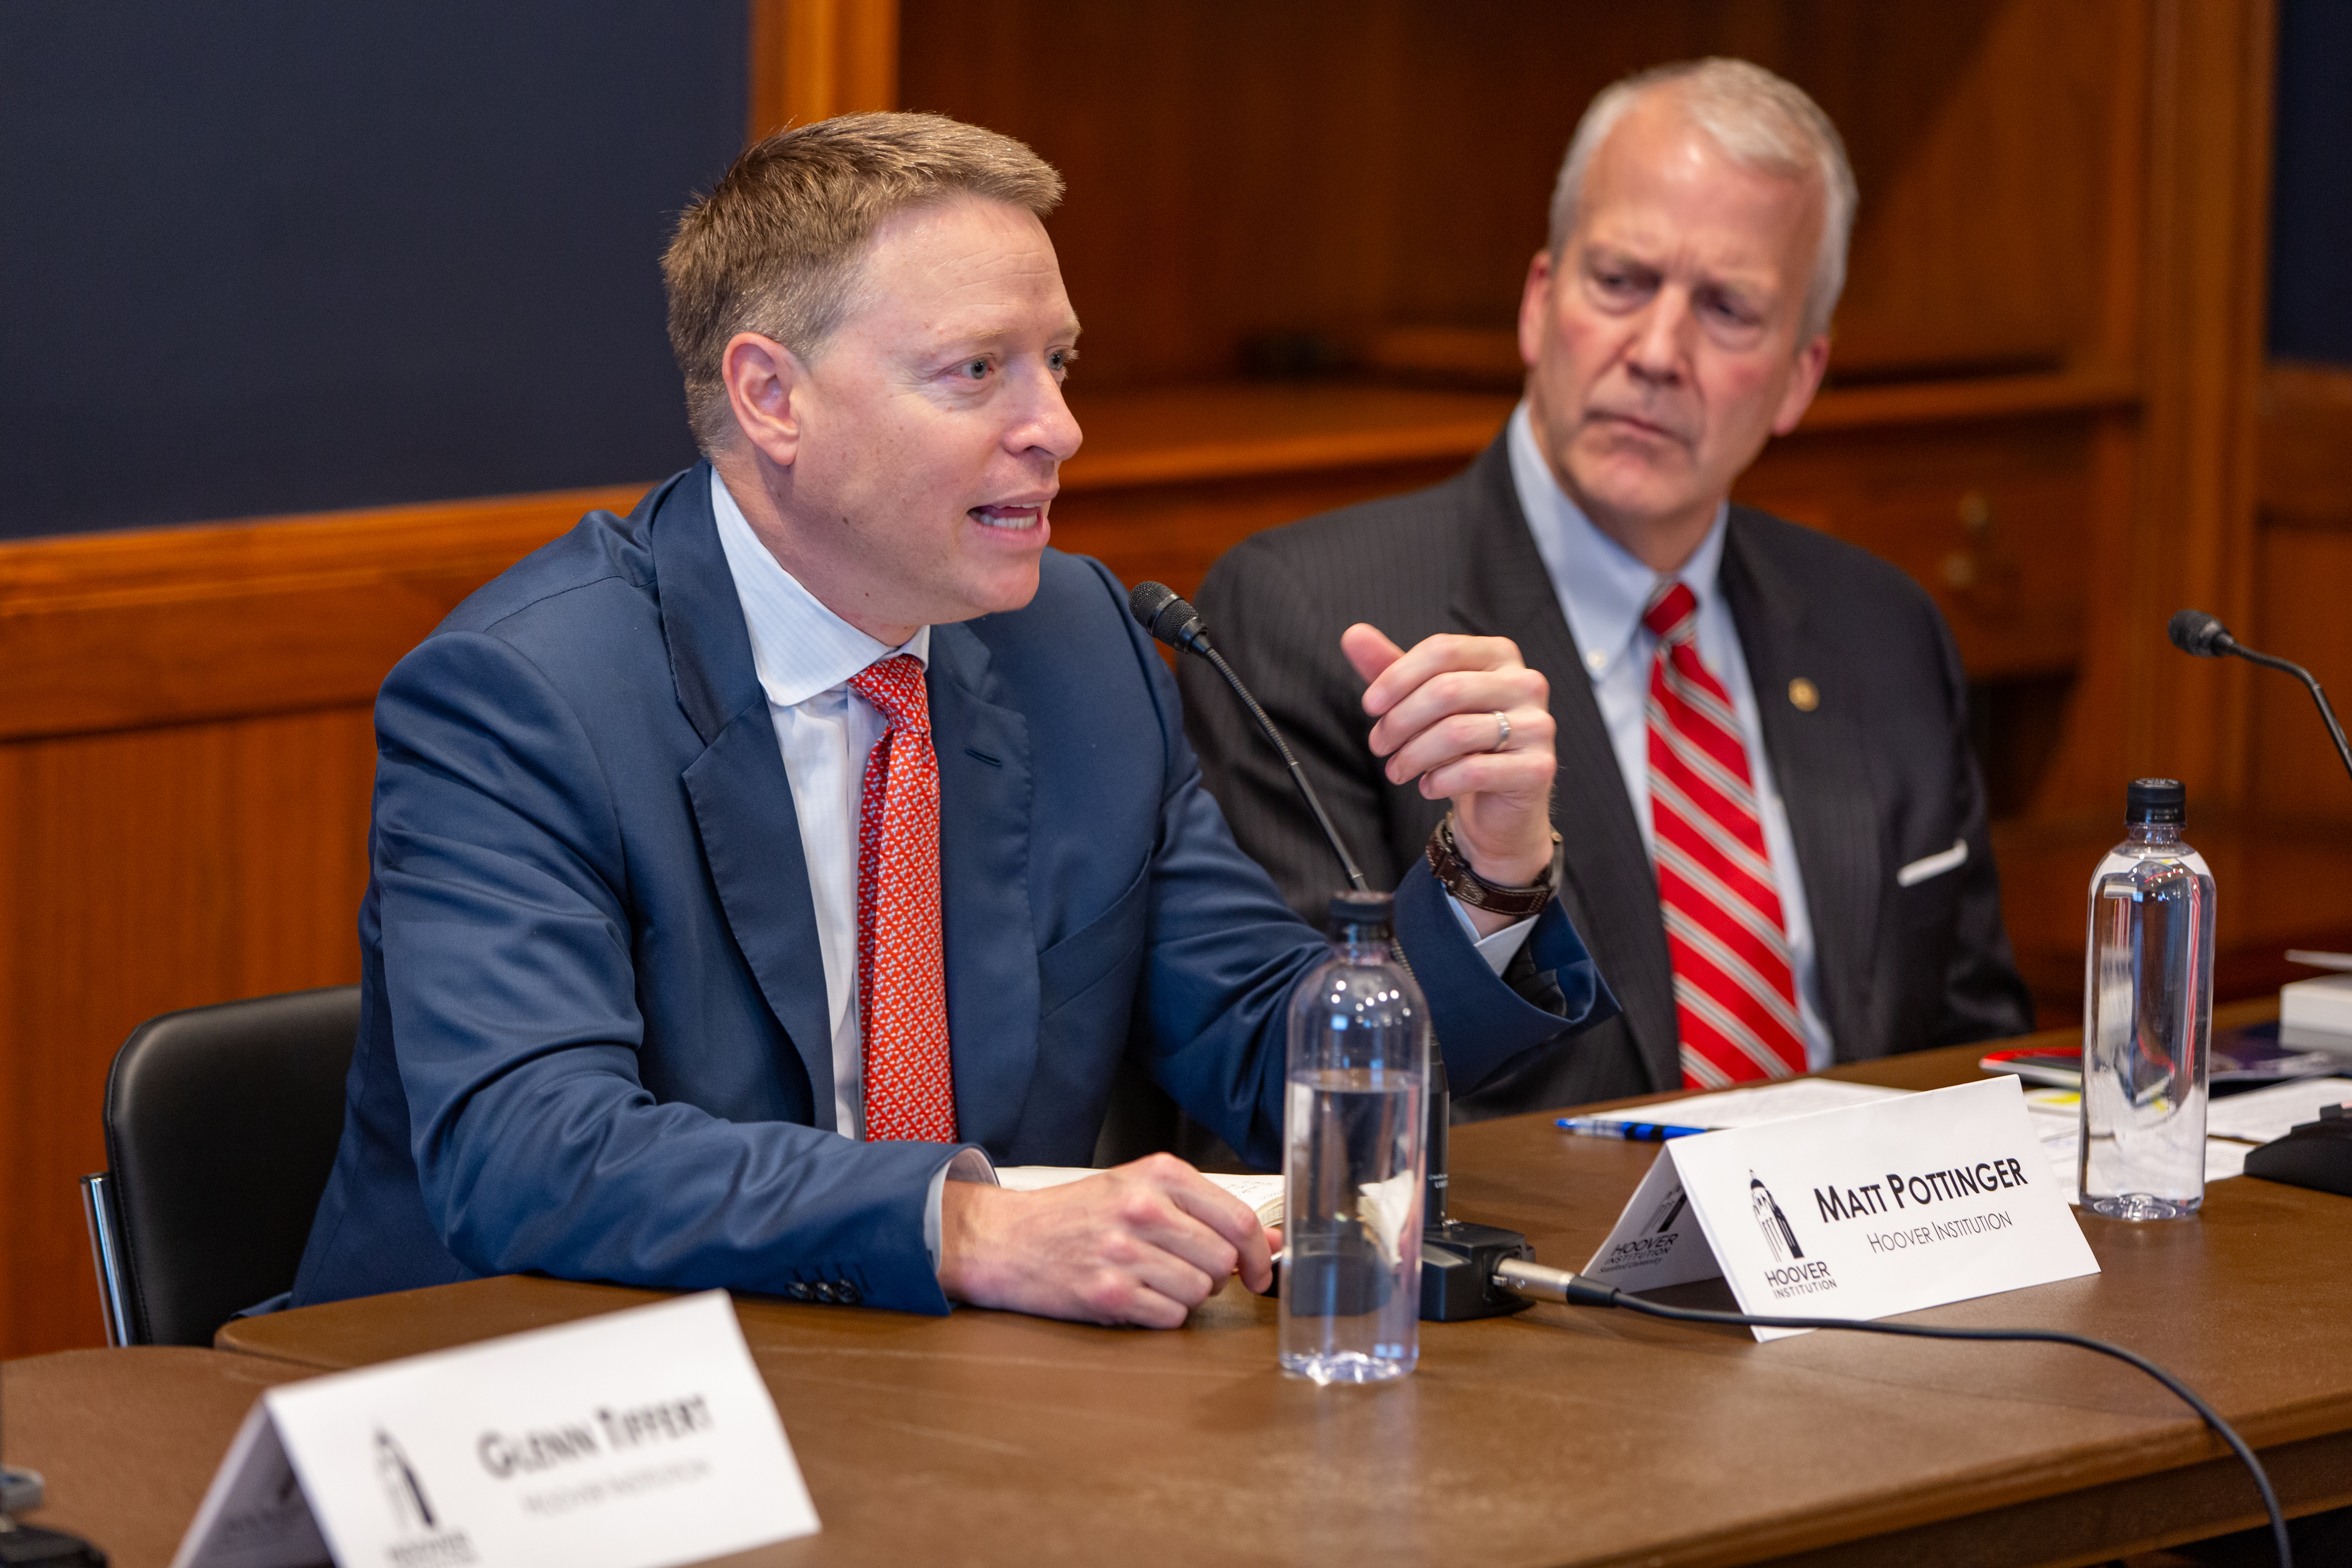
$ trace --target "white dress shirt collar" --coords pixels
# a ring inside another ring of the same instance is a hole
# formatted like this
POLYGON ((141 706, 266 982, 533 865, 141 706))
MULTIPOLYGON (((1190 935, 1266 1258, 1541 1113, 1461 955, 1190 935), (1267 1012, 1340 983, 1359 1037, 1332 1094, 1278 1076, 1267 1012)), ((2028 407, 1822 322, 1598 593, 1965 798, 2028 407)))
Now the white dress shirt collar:
POLYGON ((715 468, 710 478, 711 500, 719 539, 742 605, 758 678, 772 706, 790 709, 837 687, 877 660, 898 652, 909 653, 927 667, 930 626, 920 627, 901 647, 892 648, 842 619, 782 567, 758 537, 715 468))
MULTIPOLYGON (((1620 661, 1639 657, 1646 666, 1650 649, 1636 647, 1641 617, 1662 577, 1595 525, 1559 484, 1536 441, 1528 406, 1522 401, 1507 423, 1507 447, 1515 485, 1539 554, 1563 601, 1563 608, 1590 675, 1596 682, 1608 677, 1620 661)), ((1694 591, 1701 617, 1710 617, 1720 595, 1719 572, 1727 526, 1728 502, 1722 502, 1702 542, 1674 576, 1694 591)))

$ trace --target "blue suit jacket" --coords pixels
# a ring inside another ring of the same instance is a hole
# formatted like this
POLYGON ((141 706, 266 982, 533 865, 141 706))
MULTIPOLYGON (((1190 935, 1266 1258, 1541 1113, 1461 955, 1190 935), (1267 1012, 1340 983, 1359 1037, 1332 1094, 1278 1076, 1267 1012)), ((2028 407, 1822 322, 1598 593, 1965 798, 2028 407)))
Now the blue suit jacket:
MULTIPOLYGON (((627 519, 597 512, 472 596, 392 672, 380 694, 371 882, 361 912, 364 1001, 342 1142, 293 1293, 298 1305, 520 1269, 676 1288, 845 1284, 874 1305, 945 1310, 923 1237, 923 1206, 947 1145, 852 1142, 835 1134, 830 1028, 814 920, 791 793, 699 465, 653 491, 627 519)), ((1184 739, 1173 682, 1099 564, 1047 552, 1037 598, 1024 610, 934 628, 928 683, 940 774, 947 996, 960 1131, 1001 1163, 1088 1163, 1116 1067, 1130 1050, 1187 1110, 1261 1164, 1279 1163, 1287 994, 1326 949, 1232 840, 1184 739)), ((1420 972, 1456 1085, 1474 1085, 1518 1055, 1614 1011, 1578 935, 1555 903, 1530 936, 1533 967, 1565 1002, 1565 1017, 1524 999, 1488 973, 1423 867, 1400 888, 1398 928, 1420 972)))

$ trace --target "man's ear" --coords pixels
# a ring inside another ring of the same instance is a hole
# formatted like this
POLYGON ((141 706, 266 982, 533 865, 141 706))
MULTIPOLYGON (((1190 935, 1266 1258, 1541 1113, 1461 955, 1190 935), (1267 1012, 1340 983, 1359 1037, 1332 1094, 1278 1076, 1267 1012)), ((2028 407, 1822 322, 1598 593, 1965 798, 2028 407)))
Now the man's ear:
POLYGON ((1517 322, 1518 347, 1524 365, 1532 369, 1538 363, 1546 318, 1549 309, 1554 266, 1549 251, 1539 250, 1532 258, 1523 289, 1517 322))
POLYGON ((772 339, 747 331, 731 337, 722 354, 721 375, 738 428, 755 449, 780 467, 790 468, 796 459, 803 412, 796 400, 805 398, 808 372, 792 352, 772 339))
POLYGON ((1820 387, 1832 347, 1829 334, 1822 332, 1799 351, 1794 373, 1787 386, 1771 426, 1773 436, 1785 436, 1796 427, 1820 387))

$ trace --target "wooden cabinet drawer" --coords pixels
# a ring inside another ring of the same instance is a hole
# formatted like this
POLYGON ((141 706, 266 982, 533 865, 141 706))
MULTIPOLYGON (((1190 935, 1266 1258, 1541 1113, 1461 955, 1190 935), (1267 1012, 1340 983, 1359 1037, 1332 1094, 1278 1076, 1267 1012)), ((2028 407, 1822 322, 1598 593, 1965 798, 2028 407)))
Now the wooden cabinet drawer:
POLYGON ((1947 616, 1971 677, 1980 680, 2073 670, 2082 658, 2092 542, 2102 506, 2116 505, 2129 474, 2108 437, 2116 415, 2072 415, 1966 425, 1837 430, 1796 436, 1773 444, 1737 487, 1736 499, 1847 540, 1901 567, 1933 594, 1947 616))

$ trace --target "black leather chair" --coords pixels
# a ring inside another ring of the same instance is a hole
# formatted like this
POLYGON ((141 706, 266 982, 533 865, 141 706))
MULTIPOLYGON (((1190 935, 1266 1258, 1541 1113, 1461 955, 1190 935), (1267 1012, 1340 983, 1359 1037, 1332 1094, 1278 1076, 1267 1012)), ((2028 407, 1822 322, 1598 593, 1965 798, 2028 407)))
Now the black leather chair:
POLYGON ((210 1345, 215 1331, 236 1312, 290 1288, 341 1138, 345 1084, 361 1013, 358 987, 349 985, 232 1002, 163 1015, 134 1029, 112 1061, 103 1115, 110 1171, 83 1179, 85 1204, 111 1343, 210 1345))

